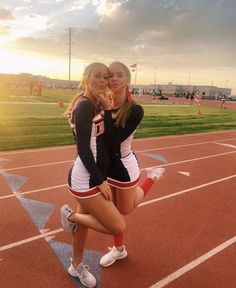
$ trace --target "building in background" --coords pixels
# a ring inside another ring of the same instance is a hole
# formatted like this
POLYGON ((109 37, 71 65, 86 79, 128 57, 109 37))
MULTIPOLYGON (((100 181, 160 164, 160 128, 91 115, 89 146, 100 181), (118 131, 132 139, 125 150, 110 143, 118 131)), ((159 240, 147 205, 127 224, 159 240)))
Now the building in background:
POLYGON ((150 92, 155 93, 156 93, 157 96, 160 90, 161 91, 163 95, 170 96, 180 97, 184 97, 189 93, 193 93, 197 92, 201 97, 202 99, 219 100, 221 95, 224 94, 229 99, 232 91, 232 89, 228 88, 223 88, 214 86, 200 85, 184 85, 172 84, 171 82, 167 84, 163 84, 153 85, 155 84, 147 85, 131 85, 131 90, 135 91, 135 94, 140 95, 150 94, 151 96, 150 92))
POLYGON ((61 89, 77 89, 79 84, 79 81, 68 80, 56 79, 52 79, 44 76, 38 75, 34 75, 27 73, 22 73, 18 74, 0 74, 0 85, 6 87, 29 87, 29 83, 33 84, 33 85, 37 83, 38 81, 42 81, 43 83, 44 88, 61 89))

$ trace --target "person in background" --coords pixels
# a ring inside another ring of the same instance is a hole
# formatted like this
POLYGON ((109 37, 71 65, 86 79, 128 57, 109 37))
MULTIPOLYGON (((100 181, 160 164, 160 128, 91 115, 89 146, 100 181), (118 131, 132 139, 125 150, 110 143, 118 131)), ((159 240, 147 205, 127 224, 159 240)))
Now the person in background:
MULTIPOLYGON (((132 99, 128 86, 131 80, 131 74, 129 68, 121 62, 114 62, 108 67, 110 72, 109 87, 113 94, 111 102, 111 97, 106 97, 106 95, 93 89, 94 95, 102 106, 104 110, 105 133, 109 150, 110 162, 108 173, 107 182, 111 185, 113 196, 113 201, 121 214, 126 215, 130 213, 141 202, 152 186, 162 175, 165 169, 156 167, 147 170, 147 178, 138 186, 140 179, 140 170, 138 161, 131 147, 134 134, 140 123, 144 115, 143 108, 132 99)), ((114 245, 110 251, 101 258, 100 265, 104 267, 112 265, 116 260, 125 258, 128 254, 123 242, 123 232, 119 235, 113 235, 114 245)))
POLYGON ((226 98, 225 94, 222 94, 220 98, 221 104, 221 110, 224 109, 226 109, 226 98))
POLYGON ((72 238, 73 254, 68 272, 71 276, 79 278, 81 283, 87 287, 96 287, 96 279, 89 270, 89 267, 83 263, 83 254, 88 231, 88 228, 104 233, 112 235, 120 235, 124 232, 125 226, 124 220, 112 201, 112 196, 110 187, 106 180, 107 171, 109 163, 109 157, 104 137, 104 120, 96 100, 91 91, 95 88, 98 93, 103 93, 107 87, 109 74, 106 66, 101 63, 92 63, 86 67, 80 87, 80 92, 71 103, 67 110, 68 118, 76 141, 77 155, 72 167, 69 172, 68 177, 68 184, 69 192, 74 196, 77 201, 77 213, 67 205, 61 206, 61 221, 63 229, 72 234, 72 238))

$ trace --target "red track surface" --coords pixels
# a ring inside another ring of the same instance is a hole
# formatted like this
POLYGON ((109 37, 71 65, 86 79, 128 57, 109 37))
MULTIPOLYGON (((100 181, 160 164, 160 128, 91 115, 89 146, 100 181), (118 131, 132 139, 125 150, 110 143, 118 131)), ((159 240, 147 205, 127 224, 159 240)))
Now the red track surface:
MULTIPOLYGON (((165 177, 153 187, 143 203, 126 218, 127 228, 125 239, 129 254, 128 258, 119 261, 111 267, 102 269, 100 280, 100 288, 144 288, 148 287, 189 288, 236 288, 235 272, 236 260, 236 192, 236 130, 231 131, 172 137, 164 137, 135 140, 133 147, 137 153, 144 177, 144 168, 154 166, 162 166, 166 168, 165 177), (144 153, 164 156, 168 162, 164 163, 159 160, 145 156, 144 153), (179 173, 188 172, 189 176, 179 173)), ((51 247, 34 224, 32 220, 4 179, 0 174, 0 269, 1 273, 0 288, 44 287, 71 288, 76 286, 61 264, 51 247), (27 239, 27 243, 15 243, 27 239)), ((70 235, 60 230, 59 208, 66 203, 76 207, 75 201, 68 193, 65 186, 68 170, 74 157, 74 147, 68 147, 0 153, 0 165, 2 162, 2 171, 9 174, 30 177, 17 193, 25 198, 51 203, 56 207, 45 228, 55 236, 54 240, 70 244, 70 235)), ((86 248, 104 253, 107 247, 112 245, 111 237, 91 231, 88 238, 86 248)))

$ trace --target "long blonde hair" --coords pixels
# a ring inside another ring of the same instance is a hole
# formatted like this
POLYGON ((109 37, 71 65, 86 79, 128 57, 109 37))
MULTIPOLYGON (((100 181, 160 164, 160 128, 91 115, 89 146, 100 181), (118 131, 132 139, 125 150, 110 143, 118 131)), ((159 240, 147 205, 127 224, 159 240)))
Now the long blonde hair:
POLYGON ((69 104, 68 107, 65 112, 66 115, 70 120, 72 112, 75 105, 75 104, 79 98, 80 97, 84 95, 84 93, 88 88, 88 79, 90 76, 93 69, 98 66, 103 66, 107 68, 108 67, 104 64, 99 62, 93 62, 86 67, 84 71, 78 88, 79 92, 75 96, 69 104))
MULTIPOLYGON (((126 89, 126 100, 120 108, 118 112, 117 112, 115 124, 116 127, 123 127, 124 129, 127 120, 130 115, 132 107, 136 103, 133 99, 129 90, 129 89, 128 85, 127 85, 126 89)), ((122 67, 125 73, 125 75, 127 79, 127 83, 130 84, 131 80, 131 73, 129 69, 124 63, 117 61, 112 63, 108 66, 114 65, 118 65, 122 67)))

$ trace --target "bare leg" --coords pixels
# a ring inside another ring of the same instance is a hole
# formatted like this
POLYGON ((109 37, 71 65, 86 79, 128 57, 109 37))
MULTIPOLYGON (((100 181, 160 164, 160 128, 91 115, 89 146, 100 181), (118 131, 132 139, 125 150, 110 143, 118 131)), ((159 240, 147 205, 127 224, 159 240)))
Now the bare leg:
MULTIPOLYGON (((78 225, 75 231, 73 232, 72 237, 73 256, 73 260, 72 262, 74 266, 75 267, 76 267, 82 262, 84 249, 87 236, 88 232, 88 228, 82 225, 78 225)), ((82 213, 86 213, 85 209, 78 203, 78 207, 77 212, 82 213)))
POLYGON ((116 191, 117 207, 121 214, 126 215, 128 214, 136 207, 141 203, 144 197, 144 192, 141 188, 136 186, 136 187, 129 188, 125 189, 118 189, 117 187, 116 191))
POLYGON ((73 213, 69 218, 70 221, 74 222, 93 229, 94 230, 107 234, 118 235, 122 234, 125 228, 125 224, 124 220, 112 201, 106 200, 101 194, 90 198, 82 199, 77 199, 79 202, 89 214, 73 213))

